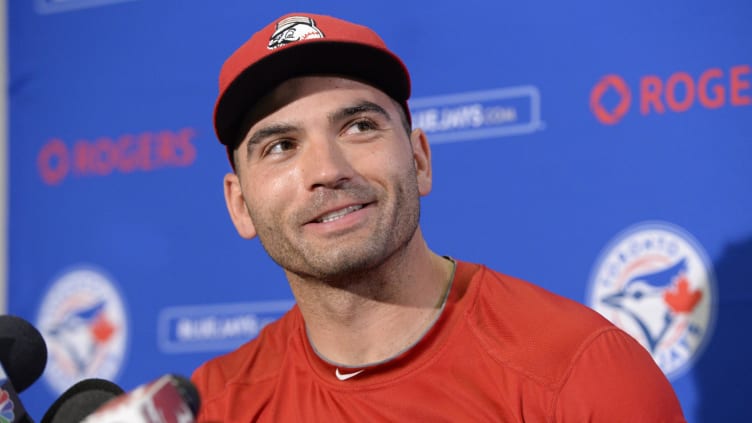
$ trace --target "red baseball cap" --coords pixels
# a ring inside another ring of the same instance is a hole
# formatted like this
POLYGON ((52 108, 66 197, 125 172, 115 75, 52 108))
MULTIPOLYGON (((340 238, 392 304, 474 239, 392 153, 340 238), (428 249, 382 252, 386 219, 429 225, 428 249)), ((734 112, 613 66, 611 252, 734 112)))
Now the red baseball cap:
POLYGON ((409 120, 410 116, 407 101, 410 95, 410 77, 407 69, 401 60, 387 48, 383 40, 370 28, 329 16, 305 13, 292 13, 281 17, 253 35, 225 61, 219 76, 219 92, 214 111, 214 128, 219 141, 227 147, 229 154, 239 143, 245 134, 241 134, 243 119, 248 110, 263 96, 285 80, 299 76, 315 74, 331 74, 347 76, 366 82, 381 90, 402 105, 409 120))

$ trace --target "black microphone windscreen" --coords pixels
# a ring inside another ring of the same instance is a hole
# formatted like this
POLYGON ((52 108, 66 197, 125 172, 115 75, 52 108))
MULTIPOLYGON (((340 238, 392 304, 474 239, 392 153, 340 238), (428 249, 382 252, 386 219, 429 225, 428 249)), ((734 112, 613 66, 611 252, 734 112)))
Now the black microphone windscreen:
POLYGON ((0 363, 17 393, 22 392, 37 380, 43 372, 47 362, 47 349, 44 339, 37 329, 28 322, 20 317, 9 315, 0 315, 0 363))
POLYGON ((42 418, 41 423, 78 423, 101 407, 106 402, 124 393, 123 389, 114 383, 103 379, 91 378, 93 379, 85 379, 75 384, 67 390, 55 401, 42 418))
POLYGON ((200 398, 198 390, 192 382, 184 377, 176 374, 171 374, 172 379, 178 391, 192 412, 194 416, 196 416, 200 407, 200 398))

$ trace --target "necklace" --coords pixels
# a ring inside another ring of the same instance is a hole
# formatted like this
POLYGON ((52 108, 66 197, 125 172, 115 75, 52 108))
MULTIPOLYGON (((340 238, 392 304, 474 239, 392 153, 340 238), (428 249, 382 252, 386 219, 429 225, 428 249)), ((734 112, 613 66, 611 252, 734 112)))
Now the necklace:
POLYGON ((423 321, 411 335, 405 339, 411 340, 407 346, 400 349, 395 353, 384 359, 356 366, 339 363, 329 359, 319 352, 315 345, 311 340, 307 326, 305 326, 305 333, 309 344, 316 355, 322 360, 338 368, 353 368, 357 367, 362 369, 383 364, 392 360, 400 356, 418 344, 434 326, 442 314, 447 304, 455 276, 457 265, 455 261, 451 257, 444 256, 444 258, 450 261, 452 266, 448 280, 444 284, 443 290, 431 312, 427 314, 423 321), (413 335, 419 333, 418 337, 413 335))

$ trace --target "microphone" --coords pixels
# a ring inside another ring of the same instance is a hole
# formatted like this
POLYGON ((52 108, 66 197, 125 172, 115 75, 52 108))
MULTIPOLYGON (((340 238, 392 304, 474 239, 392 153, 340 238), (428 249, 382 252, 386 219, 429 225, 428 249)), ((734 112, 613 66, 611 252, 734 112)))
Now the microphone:
POLYGON ((93 378, 79 381, 63 393, 51 406, 42 418, 41 423, 69 423, 80 422, 110 400, 124 393, 123 389, 114 383, 103 379, 93 378))
POLYGON ((106 403, 80 423, 193 423, 200 407, 200 400, 198 392, 194 385, 187 379, 181 376, 173 374, 167 374, 128 393, 120 396, 106 403))
POLYGON ((22 392, 37 380, 43 372, 47 362, 47 349, 45 341, 39 331, 28 322, 20 317, 9 315, 0 315, 0 362, 7 373, 8 378, 12 381, 17 393, 22 392))
POLYGON ((18 397, 18 393, 22 392, 37 380, 43 372, 47 361, 47 348, 44 340, 39 331, 28 322, 20 317, 9 315, 0 315, 0 421, 8 421, 12 423, 33 423, 18 397))

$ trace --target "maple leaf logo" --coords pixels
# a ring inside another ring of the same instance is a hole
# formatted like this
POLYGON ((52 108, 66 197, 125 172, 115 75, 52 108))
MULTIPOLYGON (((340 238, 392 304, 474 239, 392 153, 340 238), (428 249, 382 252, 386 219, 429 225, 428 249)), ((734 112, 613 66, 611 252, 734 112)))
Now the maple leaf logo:
POLYGON ((664 300, 674 313, 690 313, 701 299, 703 294, 701 290, 691 290, 688 279, 683 273, 671 288, 665 291, 663 295, 664 300))
POLYGON ((115 327, 114 327, 102 312, 96 319, 94 323, 91 327, 91 331, 95 339, 99 342, 105 342, 109 340, 115 331, 115 327))

